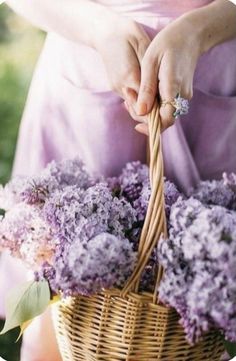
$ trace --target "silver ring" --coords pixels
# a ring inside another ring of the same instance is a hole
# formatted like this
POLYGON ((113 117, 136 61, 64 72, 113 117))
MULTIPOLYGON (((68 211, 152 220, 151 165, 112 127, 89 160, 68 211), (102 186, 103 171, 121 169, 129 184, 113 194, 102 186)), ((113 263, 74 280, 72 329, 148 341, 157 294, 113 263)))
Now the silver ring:
POLYGON ((161 102, 161 106, 170 105, 172 105, 175 109, 174 113, 173 114, 174 118, 178 117, 180 115, 186 115, 189 111, 189 101, 186 99, 180 96, 180 93, 178 93, 174 99, 170 101, 166 100, 162 100, 161 102))

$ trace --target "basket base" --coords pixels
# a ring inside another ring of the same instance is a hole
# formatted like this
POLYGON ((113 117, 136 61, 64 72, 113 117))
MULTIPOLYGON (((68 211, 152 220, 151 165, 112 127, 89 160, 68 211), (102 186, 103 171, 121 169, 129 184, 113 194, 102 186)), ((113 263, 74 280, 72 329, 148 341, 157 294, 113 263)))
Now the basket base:
POLYGON ((178 323, 179 317, 173 309, 158 305, 152 303, 152 295, 147 293, 142 295, 130 294, 125 298, 120 298, 117 291, 108 291, 92 297, 83 297, 69 298, 53 305, 53 315, 57 338, 63 361, 220 361, 224 348, 221 336, 215 332, 208 333, 201 342, 193 346, 189 345, 186 341, 183 329, 178 323))

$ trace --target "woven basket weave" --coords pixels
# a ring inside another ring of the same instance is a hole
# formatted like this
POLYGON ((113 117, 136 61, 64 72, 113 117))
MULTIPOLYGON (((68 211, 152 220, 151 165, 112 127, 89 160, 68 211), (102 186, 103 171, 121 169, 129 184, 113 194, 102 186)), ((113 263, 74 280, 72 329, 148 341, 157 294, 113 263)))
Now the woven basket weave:
POLYGON ((156 285, 154 293, 139 292, 139 284, 140 278, 153 250, 156 246, 161 235, 166 235, 166 226, 163 185, 163 165, 161 147, 159 109, 157 103, 149 115, 150 171, 150 178, 152 190, 147 213, 139 245, 137 265, 133 273, 122 290, 117 289, 107 290, 97 295, 90 297, 80 296, 63 300, 53 306, 54 322, 59 346, 63 361, 150 361, 158 360, 165 361, 219 361, 224 349, 221 336, 217 332, 213 331, 205 335, 202 341, 194 346, 189 345, 186 340, 183 329, 179 324, 179 317, 174 309, 163 306, 158 300, 157 291, 162 275, 162 267, 158 268, 156 285))

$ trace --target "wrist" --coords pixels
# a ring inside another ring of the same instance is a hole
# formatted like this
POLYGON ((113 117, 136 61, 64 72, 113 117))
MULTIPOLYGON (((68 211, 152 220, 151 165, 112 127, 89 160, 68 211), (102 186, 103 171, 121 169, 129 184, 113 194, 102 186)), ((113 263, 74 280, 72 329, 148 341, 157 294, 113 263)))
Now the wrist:
POLYGON ((114 12, 111 12, 104 14, 104 18, 100 20, 100 27, 98 23, 98 30, 93 36, 92 42, 92 46, 98 51, 102 51, 102 50, 110 40, 114 41, 114 39, 118 37, 127 36, 128 33, 132 33, 132 26, 134 23, 133 21, 114 12))
POLYGON ((215 1, 206 6, 192 11, 184 15, 183 14, 184 21, 189 24, 189 31, 194 32, 195 41, 197 45, 200 56, 215 46, 220 44, 235 37, 236 37, 236 6, 228 0, 215 0, 215 1))
POLYGON ((101 49, 106 45, 107 40, 111 38, 114 34, 119 34, 119 29, 121 20, 121 16, 118 14, 106 8, 105 7, 99 17, 98 15, 95 20, 95 25, 94 29, 91 33, 91 46, 95 49, 99 51, 101 49))

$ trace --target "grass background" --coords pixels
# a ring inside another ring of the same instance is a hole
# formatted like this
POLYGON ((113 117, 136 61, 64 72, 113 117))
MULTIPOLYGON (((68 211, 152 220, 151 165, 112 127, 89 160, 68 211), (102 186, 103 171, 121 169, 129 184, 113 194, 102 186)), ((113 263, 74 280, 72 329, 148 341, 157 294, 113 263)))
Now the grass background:
MULTIPOLYGON (((4 183, 9 179, 11 171, 19 125, 34 67, 41 48, 43 43, 44 34, 32 27, 25 21, 13 13, 5 4, 0 7, 0 183, 4 183)), ((15 343, 19 330, 15 330, 0 337, 0 356, 8 361, 19 361, 19 354, 21 342, 15 343)), ((4 321, 0 319, 0 329, 2 329, 4 321)), ((5 296, 0 294, 0 298, 5 296)))

